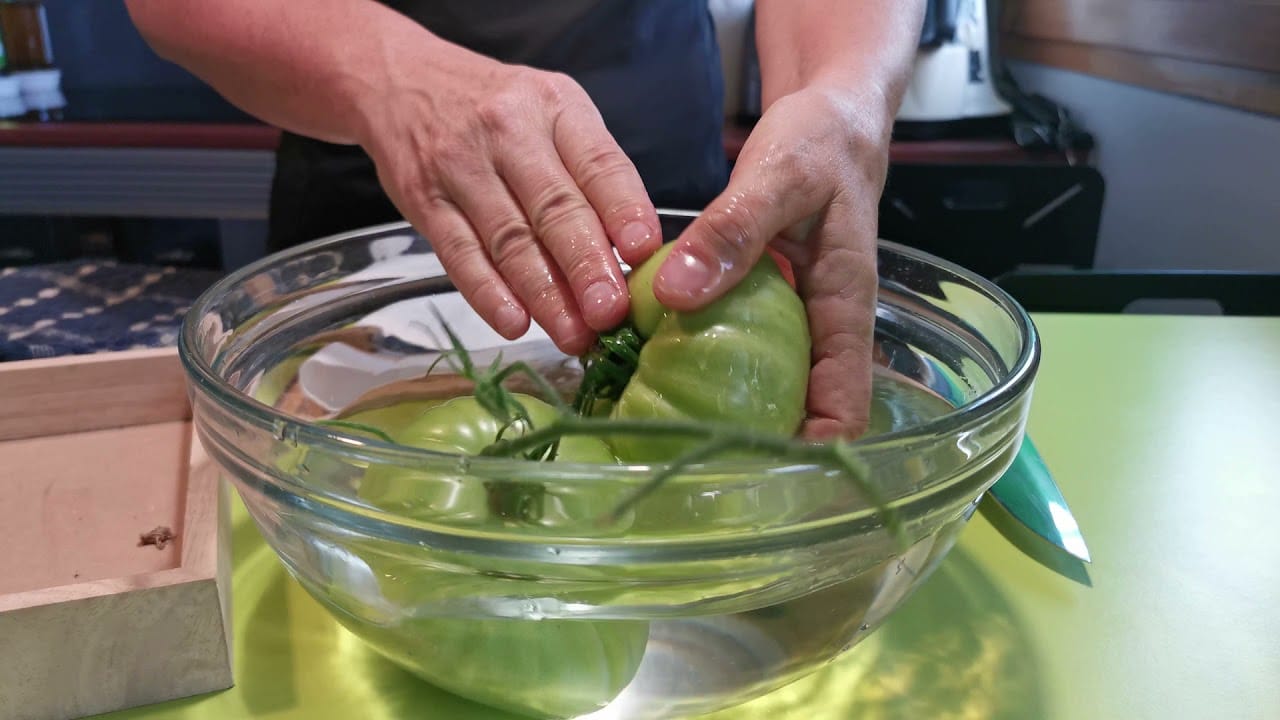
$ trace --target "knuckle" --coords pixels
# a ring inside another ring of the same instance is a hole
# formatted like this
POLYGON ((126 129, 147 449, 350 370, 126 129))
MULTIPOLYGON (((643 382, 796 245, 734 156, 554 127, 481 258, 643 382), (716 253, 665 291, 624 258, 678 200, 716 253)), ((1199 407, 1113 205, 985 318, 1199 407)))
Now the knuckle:
POLYGON ((427 239, 437 254, 448 275, 458 280, 463 285, 468 284, 485 266, 487 261, 482 250, 471 237, 460 231, 446 231, 427 239))
POLYGON ((567 304, 559 289, 554 283, 538 278, 534 278, 528 286, 532 304, 544 311, 553 311, 563 307, 567 304))
POLYGON ((500 268, 511 265, 532 242, 532 232, 528 224, 521 218, 512 216, 499 221, 486 236, 485 242, 489 255, 500 268))
POLYGON ((534 315, 544 321, 554 317, 570 304, 562 294, 554 276, 544 265, 532 263, 522 263, 504 275, 512 288, 534 315))
POLYGON ((482 130, 494 135, 503 135, 511 132, 519 121, 518 117, 521 112, 522 101, 513 91, 505 90, 491 95, 476 106, 476 118, 482 130))
POLYGON ((554 72, 538 72, 531 79, 530 85, 539 99, 552 104, 560 105, 575 97, 579 88, 577 82, 564 73, 554 72))
POLYGON ((801 149, 793 148, 777 148, 768 155, 768 171, 776 177, 784 178, 788 187, 792 188, 794 193, 807 196, 817 192, 821 183, 819 168, 815 167, 814 155, 801 149))
POLYGON ((576 243, 563 251, 561 261, 561 266, 571 287, 583 291, 596 281, 610 281, 608 270, 609 261, 602 248, 593 242, 576 243))
POLYGON ((596 186, 612 179, 624 178, 633 170, 630 161, 620 149, 608 143, 601 142, 588 148, 577 161, 574 174, 584 188, 596 186))
POLYGON ((481 277, 472 281, 466 289, 479 307, 485 312, 497 312, 499 308, 506 304, 509 295, 507 287, 503 280, 491 273, 486 273, 481 277))
MULTIPOLYGON (((417 202, 425 213, 432 218, 444 217, 448 214, 456 214, 458 209, 455 203, 442 190, 435 186, 430 186, 422 190, 417 202)), ((453 233, 456 235, 461 233, 453 233)))
POLYGON ((760 226, 755 214, 748 203, 740 202, 725 208, 717 208, 704 215, 703 232, 700 236, 702 246, 714 257, 735 257, 741 254, 749 243, 751 238, 758 234, 760 226))
POLYGON ((775 146, 769 156, 769 163, 775 172, 791 175, 804 175, 808 170, 806 158, 809 156, 803 151, 794 147, 781 147, 775 146))
POLYGON ((574 189, 563 183, 552 183, 540 191, 531 209, 531 216, 534 226, 538 227, 541 234, 553 233, 562 230, 564 226, 573 223, 575 218, 589 210, 584 198, 574 189))

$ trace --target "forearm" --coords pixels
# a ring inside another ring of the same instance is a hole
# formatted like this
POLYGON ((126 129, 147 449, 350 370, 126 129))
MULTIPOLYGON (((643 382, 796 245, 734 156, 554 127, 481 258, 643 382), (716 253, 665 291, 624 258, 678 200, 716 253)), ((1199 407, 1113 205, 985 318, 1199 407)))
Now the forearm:
POLYGON ((779 98, 806 87, 818 86, 848 93, 849 99, 862 105, 867 118, 890 123, 903 95, 919 39, 924 10, 923 0, 757 0, 756 38, 761 64, 762 97, 765 108, 779 98))
POLYGON ((281 128, 330 142, 352 144, 360 142, 368 124, 367 114, 394 85, 397 70, 438 57, 445 43, 420 25, 372 0, 189 0, 127 0, 129 12, 143 36, 160 55, 188 69, 241 109, 281 128))

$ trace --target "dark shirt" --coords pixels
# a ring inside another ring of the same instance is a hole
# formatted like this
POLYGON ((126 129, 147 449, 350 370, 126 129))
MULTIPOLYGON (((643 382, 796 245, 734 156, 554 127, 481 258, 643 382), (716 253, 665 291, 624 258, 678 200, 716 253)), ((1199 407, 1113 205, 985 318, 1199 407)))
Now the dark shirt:
MULTIPOLYGON (((727 181, 728 163, 722 146, 723 82, 713 21, 706 0, 387 0, 386 4, 413 19, 441 38, 502 61, 565 73, 579 82, 597 105, 610 132, 635 165, 653 202, 660 207, 700 209, 722 190, 727 181)), ((271 244, 274 249, 360 227, 402 219, 378 185, 372 162, 360 148, 330 144, 286 133, 279 146, 271 210, 271 244)))

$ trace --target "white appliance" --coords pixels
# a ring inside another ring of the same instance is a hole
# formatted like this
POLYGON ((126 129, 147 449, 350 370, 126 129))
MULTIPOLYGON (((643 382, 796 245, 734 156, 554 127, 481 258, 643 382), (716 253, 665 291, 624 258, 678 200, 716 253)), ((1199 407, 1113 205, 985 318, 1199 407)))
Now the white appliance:
POLYGON ((997 92, 990 52, 991 31, 986 0, 930 0, 925 24, 912 76, 897 117, 901 123, 935 123, 1008 117, 1013 109, 997 92))

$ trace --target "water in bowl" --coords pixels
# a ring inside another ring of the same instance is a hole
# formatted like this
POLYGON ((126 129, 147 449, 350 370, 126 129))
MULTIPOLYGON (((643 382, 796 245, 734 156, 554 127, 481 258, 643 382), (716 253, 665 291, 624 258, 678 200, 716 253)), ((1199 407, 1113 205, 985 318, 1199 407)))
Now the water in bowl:
MULTIPOLYGON (((476 584, 474 594, 456 593, 446 602, 415 597, 416 588, 464 582, 456 572, 411 570, 401 575, 338 541, 317 545, 313 535, 308 553, 326 555, 319 564, 330 568, 328 587, 304 583, 351 630, 384 655, 432 683, 464 697, 516 714, 553 718, 652 720, 686 717, 764 695, 816 669, 820 663, 850 650, 868 637, 948 550, 972 509, 970 505, 906 551, 870 564, 836 566, 814 554, 810 581, 797 580, 794 553, 774 589, 756 585, 742 592, 707 590, 719 596, 705 612, 687 588, 671 595, 675 609, 623 603, 612 617, 576 617, 550 582, 541 596, 497 591, 493 585, 476 584), (371 589, 366 597, 350 596, 360 586, 371 589)), ((924 386, 888 372, 879 372, 874 383, 870 434, 880 434, 918 425, 953 409, 950 403, 924 386)))

